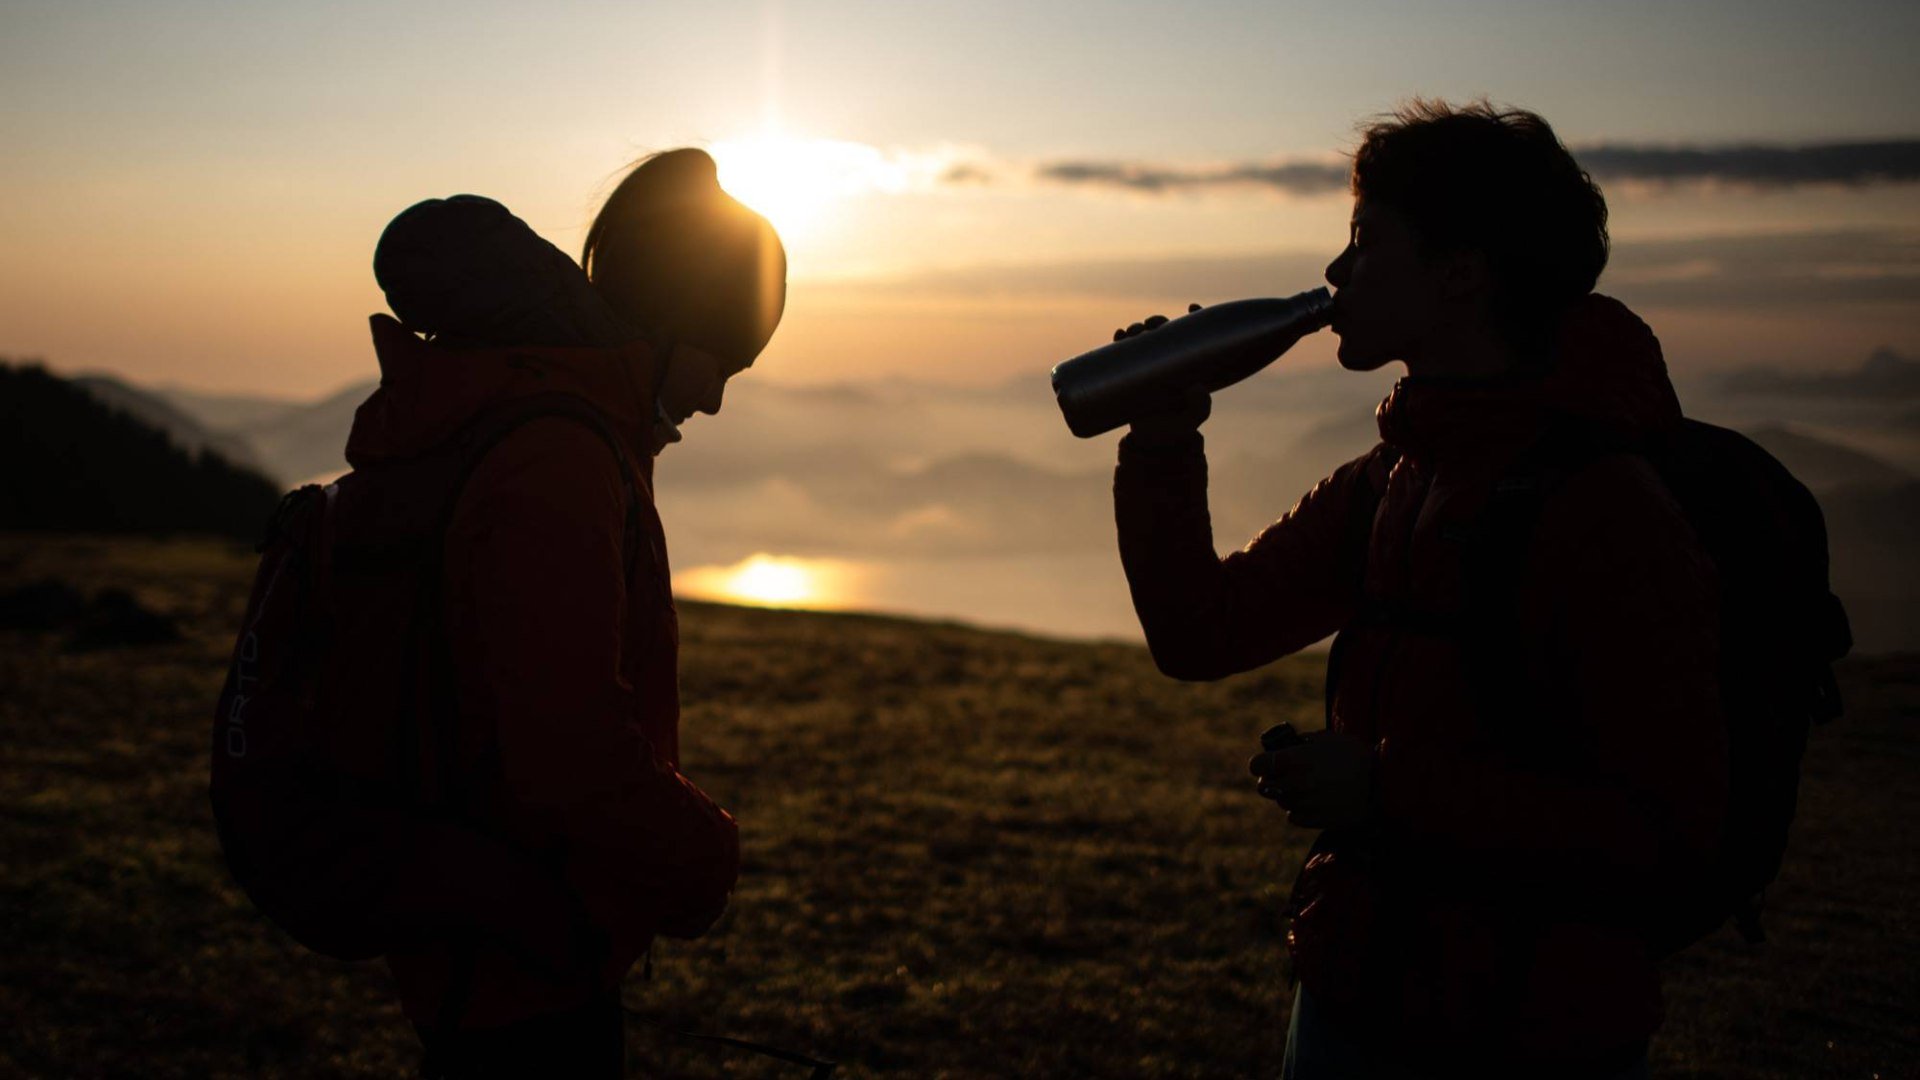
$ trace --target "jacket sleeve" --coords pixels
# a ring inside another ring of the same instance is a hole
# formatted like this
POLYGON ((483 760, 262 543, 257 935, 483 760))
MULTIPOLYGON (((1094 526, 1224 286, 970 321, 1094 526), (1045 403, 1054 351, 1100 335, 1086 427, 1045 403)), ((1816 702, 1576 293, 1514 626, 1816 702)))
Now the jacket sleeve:
POLYGON ((1165 674, 1185 680, 1211 680, 1248 670, 1315 643, 1340 629, 1354 614, 1365 558, 1366 528, 1385 478, 1379 449, 1340 467, 1244 548, 1221 559, 1215 551, 1207 499, 1207 464, 1200 434, 1152 444, 1131 433, 1122 439, 1113 487, 1120 553, 1135 607, 1155 662, 1165 674))
POLYGON ((1679 509, 1641 461, 1617 458, 1572 479, 1543 513, 1528 584, 1529 616, 1549 643, 1546 665, 1563 691, 1541 709, 1540 723, 1568 724, 1585 765, 1574 775, 1551 774, 1453 745, 1382 742, 1377 759, 1376 786, 1383 823, 1393 832, 1421 837, 1487 872, 1464 877, 1498 883, 1508 868, 1573 887, 1588 897, 1646 897, 1649 884, 1696 868, 1717 842, 1727 798, 1727 749, 1717 681, 1718 607, 1714 571, 1679 509))
POLYGON ((514 832, 538 849, 555 854, 596 924, 613 936, 616 954, 636 951, 655 930, 695 934, 720 913, 737 875, 738 851, 735 822, 650 746, 635 717, 635 690, 622 675, 623 635, 628 622, 623 539, 628 495, 616 460, 600 437, 576 422, 546 418, 530 422, 503 441, 474 469, 451 526, 447 542, 451 598, 468 600, 451 635, 464 721, 492 724, 514 832))

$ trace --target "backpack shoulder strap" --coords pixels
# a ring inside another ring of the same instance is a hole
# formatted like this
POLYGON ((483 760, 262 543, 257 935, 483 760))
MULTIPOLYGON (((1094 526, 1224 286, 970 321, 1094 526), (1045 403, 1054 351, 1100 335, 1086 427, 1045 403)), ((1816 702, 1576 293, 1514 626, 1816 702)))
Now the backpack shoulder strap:
POLYGON ((622 573, 629 581, 632 577, 641 536, 642 493, 627 446, 607 414, 579 396, 556 392, 519 399, 482 414, 455 438, 460 460, 457 476, 447 496, 429 562, 426 594, 432 635, 430 679, 436 706, 435 734, 441 761, 449 763, 453 726, 447 712, 451 704, 453 683, 440 587, 445 538, 468 482, 488 453, 529 422, 550 418, 565 419, 583 425, 598 436, 614 454, 627 495, 622 542, 622 573))
POLYGON ((1527 721, 1538 704, 1514 661, 1525 652, 1519 616, 1523 588, 1538 529, 1550 501, 1571 478, 1607 456, 1638 452, 1631 444, 1571 419, 1552 420, 1536 443, 1525 450, 1495 485, 1483 510, 1463 534, 1464 603, 1460 614, 1461 654, 1480 720, 1481 736, 1493 744, 1523 754, 1552 756, 1542 730, 1527 721))
POLYGON ((581 397, 559 392, 530 396, 486 412, 458 436, 462 458, 459 478, 448 502, 441 532, 443 538, 467 481, 487 454, 523 425, 539 419, 554 418, 571 420, 588 428, 607 445, 616 458, 628 499, 624 537, 625 565, 630 573, 637 542, 641 495, 636 470, 626 443, 603 411, 581 397))

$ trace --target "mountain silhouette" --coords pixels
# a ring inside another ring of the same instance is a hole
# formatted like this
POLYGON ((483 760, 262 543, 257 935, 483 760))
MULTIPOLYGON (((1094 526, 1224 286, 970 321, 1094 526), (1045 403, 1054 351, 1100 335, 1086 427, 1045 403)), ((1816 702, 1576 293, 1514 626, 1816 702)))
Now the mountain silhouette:
MULTIPOLYGON (((1035 572, 1087 584, 1114 573, 1110 441, 1073 439, 1065 431, 1042 376, 989 387, 949 387, 898 377, 869 383, 810 386, 742 379, 719 416, 698 418, 687 442, 664 457, 656 480, 680 567, 727 563, 757 551, 861 561, 916 560, 914 573, 941 573, 929 559, 1076 559, 1035 572)), ((1920 647, 1920 598, 1911 582, 1919 540, 1912 529, 1916 459, 1912 399, 1858 393, 1860 381, 1897 386, 1911 362, 1884 352, 1842 375, 1784 376, 1753 367, 1740 374, 1751 392, 1727 396, 1720 372, 1695 378, 1682 393, 1690 413, 1750 434, 1813 490, 1827 509, 1834 580, 1855 618, 1863 651, 1920 647)), ((1224 552, 1243 544, 1340 463, 1366 451, 1378 438, 1372 407, 1382 386, 1340 370, 1280 372, 1219 394, 1206 433, 1216 548, 1224 552)), ((344 470, 343 448, 355 409, 373 387, 363 382, 311 404, 158 392, 212 431, 244 440, 274 478, 288 486, 344 470)))
POLYGON ((1902 399, 1920 399, 1920 363, 1885 347, 1874 351, 1860 367, 1851 371, 1811 374, 1790 373, 1771 368, 1753 368, 1731 373, 1723 380, 1722 388, 1728 395, 1789 396, 1893 400, 1902 399))
POLYGON ((166 433, 173 444, 192 455, 208 452, 216 454, 233 464, 264 473, 271 472, 262 464, 246 437, 208 425, 175 404, 167 395, 138 388, 110 375, 89 374, 74 377, 71 382, 111 408, 127 414, 166 433))
POLYGON ((280 489, 272 480, 205 449, 195 452, 178 446, 168 432, 105 402, 88 390, 36 366, 13 366, 0 361, 0 529, 119 532, 195 532, 254 539, 280 498, 280 489))
POLYGON ((329 479, 347 469, 344 453, 346 437, 358 407, 373 391, 378 383, 366 382, 348 387, 321 400, 238 429, 235 433, 249 441, 271 473, 288 486, 320 479, 329 479))
POLYGON ((176 386, 163 386, 154 391, 209 430, 228 432, 265 425, 307 406, 308 402, 297 399, 253 395, 203 392, 176 386))
POLYGON ((1911 483, 1916 479, 1912 474, 1874 456, 1815 437, 1781 424, 1769 424, 1749 429, 1748 436, 1782 462, 1800 481, 1817 494, 1847 487, 1889 488, 1911 483))

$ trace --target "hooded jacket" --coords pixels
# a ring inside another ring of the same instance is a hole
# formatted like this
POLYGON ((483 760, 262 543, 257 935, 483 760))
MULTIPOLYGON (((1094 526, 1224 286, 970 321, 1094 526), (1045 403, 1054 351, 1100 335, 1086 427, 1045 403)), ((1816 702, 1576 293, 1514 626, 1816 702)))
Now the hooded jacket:
POLYGON ((1550 766, 1487 737, 1459 637, 1359 619, 1363 609, 1460 612, 1466 604, 1463 544, 1496 486, 1553 425, 1571 418, 1630 440, 1670 429, 1681 416, 1655 336, 1625 306, 1596 294, 1568 315, 1550 372, 1481 382, 1403 378, 1377 409, 1381 445, 1335 471, 1238 553, 1216 557, 1206 507, 1206 463, 1198 434, 1158 444, 1123 438, 1114 488, 1121 554, 1148 644, 1162 671, 1184 679, 1216 679, 1250 669, 1339 633, 1342 662, 1329 692, 1331 726, 1372 748, 1374 811, 1365 826, 1325 833, 1296 885, 1290 941, 1298 977, 1335 1016, 1430 1047, 1461 1046, 1527 1063, 1596 1060, 1643 1043, 1662 1020, 1657 971, 1634 914, 1689 874, 1713 849, 1726 800, 1726 746, 1716 679, 1717 599, 1713 569, 1681 511, 1644 458, 1606 455, 1565 479, 1547 500, 1520 573, 1519 654, 1501 659, 1528 704, 1524 723, 1567 752, 1550 766))
POLYGON ((738 874, 736 823, 679 772, 676 620, 663 535, 653 504, 648 444, 657 360, 648 345, 454 349, 421 340, 390 317, 374 316, 373 331, 383 382, 356 414, 346 453, 356 470, 428 453, 494 410, 537 395, 566 394, 585 400, 607 418, 624 444, 635 475, 623 479, 619 460, 598 433, 574 420, 543 416, 521 424, 484 455, 466 479, 444 539, 442 591, 448 652, 455 685, 456 768, 467 796, 455 812, 466 822, 551 867, 556 888, 570 895, 599 940, 576 972, 530 965, 522 951, 486 942, 475 947, 471 979, 463 977, 453 943, 429 942, 389 957, 410 1020, 433 1027, 451 987, 466 982, 460 1027, 494 1026, 576 1005, 616 985, 657 934, 698 935, 719 915, 738 874), (626 537, 630 512, 640 536, 626 537))

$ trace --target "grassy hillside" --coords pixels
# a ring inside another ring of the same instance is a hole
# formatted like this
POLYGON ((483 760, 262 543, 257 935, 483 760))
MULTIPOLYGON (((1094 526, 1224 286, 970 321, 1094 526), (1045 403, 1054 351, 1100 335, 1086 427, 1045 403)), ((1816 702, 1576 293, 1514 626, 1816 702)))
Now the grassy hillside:
MULTIPOLYGON (((1316 725, 1320 668, 1307 658, 1206 688, 1169 683, 1132 647, 1073 644, 878 618, 775 613, 690 605, 684 610, 687 768, 743 819, 747 866, 734 908, 708 940, 659 948, 653 982, 630 981, 628 1003, 661 1020, 776 1043, 841 1060, 845 1076, 1276 1076, 1289 994, 1277 913, 1305 843, 1240 778, 1254 734, 1277 719, 1316 725)), ((116 586, 181 623, 182 641, 117 651, 67 652, 60 637, 0 630, 0 1012, 14 1018, 0 1047, 0 1076, 408 1076, 414 1045, 379 964, 345 965, 306 954, 252 912, 221 866, 204 797, 207 718, 251 567, 251 556, 213 543, 0 537, 0 590, 53 575, 89 593, 116 586)), ((1920 940, 1912 823, 1920 816, 1920 664, 1910 659, 1850 662, 1843 675, 1854 712, 1815 741, 1790 869, 1770 900, 1771 944, 1752 951, 1727 934, 1673 964, 1670 1023, 1656 1045, 1656 1075, 1694 1077, 1911 1077, 1920 1066, 1920 940)), ((629 1032, 636 1063, 680 1075, 804 1075, 801 1070, 678 1048, 639 1025, 629 1032)))

